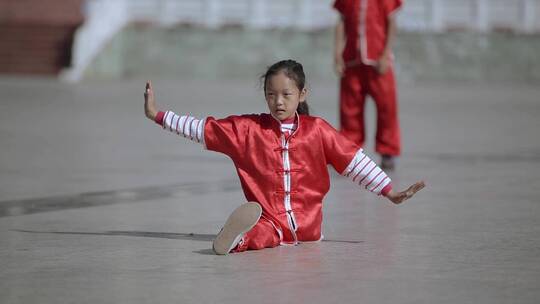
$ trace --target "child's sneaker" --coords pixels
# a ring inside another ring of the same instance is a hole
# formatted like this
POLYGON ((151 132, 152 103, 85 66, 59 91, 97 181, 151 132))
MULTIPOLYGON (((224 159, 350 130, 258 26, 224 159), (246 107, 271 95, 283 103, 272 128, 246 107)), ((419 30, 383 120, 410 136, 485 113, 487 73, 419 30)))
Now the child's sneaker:
POLYGON ((259 219, 262 213, 262 207, 257 203, 249 202, 244 204, 243 204, 234 210, 227 220, 221 231, 218 234, 213 243, 213 250, 218 255, 226 255, 239 243, 245 233, 255 226, 259 219))

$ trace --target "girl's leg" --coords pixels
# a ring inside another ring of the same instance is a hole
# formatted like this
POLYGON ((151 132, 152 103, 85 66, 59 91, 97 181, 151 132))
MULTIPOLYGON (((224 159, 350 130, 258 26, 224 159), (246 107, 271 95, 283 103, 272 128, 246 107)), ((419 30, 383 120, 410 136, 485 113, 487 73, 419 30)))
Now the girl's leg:
POLYGON ((217 235, 213 243, 213 249, 216 254, 221 255, 227 254, 242 240, 243 236, 257 224, 262 213, 262 207, 257 203, 249 202, 240 206, 233 211, 227 220, 221 231, 217 235))
POLYGON ((235 248, 230 252, 242 252, 248 250, 258 250, 266 248, 271 248, 279 246, 281 242, 280 238, 276 230, 273 225, 270 221, 263 217, 262 217, 254 227, 248 232, 244 236, 236 248, 235 248))

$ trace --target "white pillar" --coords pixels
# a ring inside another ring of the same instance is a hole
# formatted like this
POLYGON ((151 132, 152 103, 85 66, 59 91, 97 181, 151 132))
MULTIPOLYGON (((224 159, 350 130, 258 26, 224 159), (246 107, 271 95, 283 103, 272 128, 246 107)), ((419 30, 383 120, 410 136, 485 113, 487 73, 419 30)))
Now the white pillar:
POLYGON ((206 8, 205 25, 211 28, 216 28, 220 26, 221 24, 220 11, 221 1, 219 0, 206 0, 206 8))
POLYGON ((267 27, 268 21, 266 17, 266 13, 267 7, 266 0, 252 0, 251 2, 250 11, 250 15, 251 17, 249 21, 249 25, 254 28, 263 28, 267 27))
POLYGON ((443 4, 442 0, 432 0, 431 3, 431 26, 432 30, 436 32, 440 32, 443 31, 444 27, 443 4))
POLYGON ((540 5, 534 0, 524 0, 521 2, 522 21, 522 31, 526 33, 531 33, 535 31, 535 19, 536 5, 540 5))
POLYGON ((477 31, 482 32, 487 32, 489 29, 489 21, 488 4, 488 0, 476 0, 475 13, 476 20, 475 25, 477 31))
POLYGON ((301 29, 309 29, 312 27, 313 23, 313 9, 312 0, 301 0, 299 1, 298 2, 298 10, 299 16, 297 26, 301 29))
POLYGON ((165 27, 174 25, 174 23, 177 23, 176 17, 174 11, 174 2, 170 0, 161 0, 159 4, 160 4, 160 16, 158 16, 159 20, 158 21, 161 26, 165 26, 165 27))
POLYGON ((91 64, 93 60, 103 49, 109 40, 129 22, 131 16, 128 9, 128 0, 118 0, 114 1, 106 0, 87 0, 85 7, 85 22, 76 32, 73 44, 72 53, 72 63, 70 68, 63 70, 59 76, 60 79, 67 82, 78 82, 82 77, 87 67, 91 64))

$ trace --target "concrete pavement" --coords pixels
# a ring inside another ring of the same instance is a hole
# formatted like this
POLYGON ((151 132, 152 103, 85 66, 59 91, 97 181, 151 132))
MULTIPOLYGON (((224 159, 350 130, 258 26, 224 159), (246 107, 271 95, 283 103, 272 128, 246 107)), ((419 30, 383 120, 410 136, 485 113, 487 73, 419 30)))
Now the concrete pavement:
MULTIPOLYGON (((331 191, 325 200, 324 242, 223 256, 211 255, 211 240, 232 210, 244 200, 230 160, 161 130, 143 117, 142 104, 144 80, 84 83, 76 85, 61 84, 51 80, 2 78, 0 84, 0 303, 537 303, 540 293, 540 138, 540 88, 511 85, 421 85, 400 87, 400 106, 404 151, 392 176, 398 189, 423 178, 428 185, 416 198, 398 207, 357 187, 334 173, 331 191)), ((160 106, 199 116, 263 112, 265 105, 255 80, 214 82, 157 80, 153 81, 160 106)), ((336 125, 336 88, 334 83, 310 83, 311 94, 308 100, 314 111, 336 125)), ((366 150, 373 155, 372 133, 366 150)), ((367 112, 374 116, 371 104, 367 112)))

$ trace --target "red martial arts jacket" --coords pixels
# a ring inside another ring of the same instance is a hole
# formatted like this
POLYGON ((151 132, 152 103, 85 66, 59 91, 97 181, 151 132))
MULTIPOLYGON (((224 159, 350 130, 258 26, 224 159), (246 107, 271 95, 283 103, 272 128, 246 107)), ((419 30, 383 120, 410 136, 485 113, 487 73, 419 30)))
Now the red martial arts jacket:
POLYGON ((335 0, 334 7, 341 15, 344 20, 346 43, 343 53, 343 59, 348 66, 362 63, 368 65, 374 65, 381 55, 385 47, 387 38, 388 18, 398 10, 402 4, 402 0, 335 0))
POLYGON ((322 209, 323 198, 329 190, 330 180, 327 165, 332 165, 338 173, 342 173, 352 161, 360 147, 344 137, 325 121, 316 117, 301 115, 297 117, 297 128, 288 138, 281 132, 280 123, 269 114, 233 116, 222 119, 207 118, 204 127, 204 141, 207 149, 223 153, 230 157, 236 167, 243 191, 247 200, 257 202, 262 206, 264 216, 272 222, 280 234, 283 243, 294 243, 298 241, 316 241, 321 239, 322 209))

